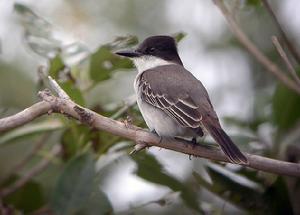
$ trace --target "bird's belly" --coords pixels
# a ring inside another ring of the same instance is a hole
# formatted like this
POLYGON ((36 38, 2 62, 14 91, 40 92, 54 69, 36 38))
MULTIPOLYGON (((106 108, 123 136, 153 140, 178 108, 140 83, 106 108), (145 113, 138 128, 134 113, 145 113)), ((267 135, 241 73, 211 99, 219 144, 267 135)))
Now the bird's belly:
POLYGON ((155 131, 159 136, 171 137, 180 136, 193 136, 191 130, 187 128, 183 127, 170 117, 161 110, 148 104, 144 102, 139 98, 138 97, 137 101, 139 108, 144 119, 147 125, 151 131, 155 131))

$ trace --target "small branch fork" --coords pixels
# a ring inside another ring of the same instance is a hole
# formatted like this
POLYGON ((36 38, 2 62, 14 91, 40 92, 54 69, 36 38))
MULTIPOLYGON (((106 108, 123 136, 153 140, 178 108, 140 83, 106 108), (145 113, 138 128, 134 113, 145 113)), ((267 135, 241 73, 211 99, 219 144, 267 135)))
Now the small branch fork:
POLYGON ((276 16, 271 6, 268 2, 268 0, 262 0, 262 2, 264 6, 269 13, 278 29, 281 36, 285 44, 292 55, 298 63, 299 65, 300 61, 300 54, 298 50, 296 49, 295 45, 291 42, 283 29, 276 16))
MULTIPOLYGON (((137 144, 144 143, 148 146, 155 146, 179 152, 198 157, 201 157, 213 160, 225 162, 229 162, 225 155, 219 150, 206 147, 205 146, 188 144, 186 142, 168 138, 161 138, 158 136, 141 128, 132 125, 128 127, 125 123, 108 118, 98 114, 73 102, 69 97, 59 86, 53 79, 49 77, 50 84, 51 86, 58 96, 54 96, 48 89, 39 92, 38 94, 42 101, 37 103, 14 115, 1 119, 0 120, 0 133, 8 130, 28 123, 38 117, 52 112, 65 115, 73 118, 93 128, 111 133, 112 134, 132 140, 137 144)), ((277 174, 300 177, 300 164, 286 162, 250 154, 246 154, 250 164, 244 165, 255 169, 277 174)))
MULTIPOLYGON (((270 72, 272 74, 281 82, 287 87, 300 95, 300 86, 297 82, 292 79, 274 63, 265 55, 262 52, 247 36, 238 25, 233 16, 228 9, 224 3, 223 0, 212 0, 222 13, 227 21, 230 28, 232 32, 236 37, 241 44, 247 49, 258 62, 266 68, 266 71, 270 72)), ((286 37, 284 41, 288 41, 286 37)), ((295 53, 297 54, 293 56, 297 56, 299 54, 295 53)), ((263 3, 267 2, 266 0, 263 3)))

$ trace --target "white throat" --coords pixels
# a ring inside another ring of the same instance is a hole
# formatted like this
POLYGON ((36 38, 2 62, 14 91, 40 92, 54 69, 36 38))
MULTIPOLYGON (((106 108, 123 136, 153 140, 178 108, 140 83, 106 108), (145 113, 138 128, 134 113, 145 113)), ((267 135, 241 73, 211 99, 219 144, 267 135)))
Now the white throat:
POLYGON ((133 58, 133 61, 138 71, 138 73, 140 73, 152 68, 160 66, 174 64, 173 62, 167 61, 157 57, 151 56, 141 56, 143 57, 139 57, 133 58))

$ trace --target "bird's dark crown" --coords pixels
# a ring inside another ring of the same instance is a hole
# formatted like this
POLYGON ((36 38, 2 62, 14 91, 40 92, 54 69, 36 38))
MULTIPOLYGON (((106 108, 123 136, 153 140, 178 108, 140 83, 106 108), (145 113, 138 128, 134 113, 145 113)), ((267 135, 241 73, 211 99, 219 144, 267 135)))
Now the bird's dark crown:
POLYGON ((139 53, 143 55, 149 55, 161 58, 168 61, 172 61, 175 63, 182 64, 177 51, 176 43, 173 37, 161 35, 157 36, 152 36, 147 38, 140 44, 136 50, 139 53))
POLYGON ((176 43, 173 37, 161 35, 158 36, 152 36, 147 38, 139 45, 137 49, 133 50, 129 50, 119 51, 115 53, 118 54, 118 55, 131 58, 136 58, 146 56, 152 56, 160 58, 167 61, 174 62, 172 63, 183 65, 177 51, 176 43))

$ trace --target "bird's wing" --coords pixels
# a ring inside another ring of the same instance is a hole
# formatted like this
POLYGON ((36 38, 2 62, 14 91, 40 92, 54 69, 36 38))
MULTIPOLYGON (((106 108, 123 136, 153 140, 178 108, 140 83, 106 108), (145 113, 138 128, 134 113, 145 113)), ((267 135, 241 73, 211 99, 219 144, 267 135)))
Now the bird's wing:
POLYGON ((196 128, 201 126, 203 118, 209 116, 218 121, 217 117, 209 100, 208 95, 202 83, 198 80, 189 72, 179 65, 167 65, 154 68, 146 71, 141 74, 138 81, 138 85, 142 100, 160 109, 175 120, 181 125, 185 127, 196 128))

